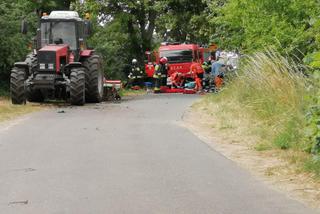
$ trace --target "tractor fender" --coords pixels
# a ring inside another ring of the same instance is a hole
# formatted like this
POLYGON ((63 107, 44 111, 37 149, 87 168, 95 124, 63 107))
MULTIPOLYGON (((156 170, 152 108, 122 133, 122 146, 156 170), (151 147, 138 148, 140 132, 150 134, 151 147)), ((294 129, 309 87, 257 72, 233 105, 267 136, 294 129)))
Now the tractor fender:
POLYGON ((29 69, 29 65, 25 62, 16 62, 14 65, 15 67, 27 69, 28 70, 29 69))
POLYGON ((94 50, 84 50, 80 52, 80 56, 83 57, 87 57, 91 56, 94 52, 94 50))
POLYGON ((78 62, 73 62, 68 64, 64 67, 70 69, 71 68, 78 67, 82 67, 82 63, 78 62))
POLYGON ((83 67, 82 63, 78 62, 74 62, 70 63, 66 65, 65 65, 63 70, 65 71, 67 75, 70 75, 70 72, 72 68, 76 68, 83 67))

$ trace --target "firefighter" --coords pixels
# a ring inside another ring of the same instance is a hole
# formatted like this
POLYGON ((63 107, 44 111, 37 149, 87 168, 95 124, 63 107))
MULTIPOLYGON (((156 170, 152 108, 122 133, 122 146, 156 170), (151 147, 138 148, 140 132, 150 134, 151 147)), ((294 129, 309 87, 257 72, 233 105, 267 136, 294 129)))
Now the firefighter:
POLYGON ((193 74, 193 78, 195 79, 195 85, 196 83, 195 90, 200 92, 201 90, 202 92, 202 82, 204 74, 204 70, 199 63, 193 63, 191 66, 191 74, 193 74))
POLYGON ((155 72, 153 78, 154 76, 155 84, 154 91, 155 93, 159 93, 160 91, 160 87, 162 86, 166 86, 167 84, 168 65, 167 63, 168 61, 166 57, 162 57, 160 60, 160 62, 155 68, 155 72))
POLYGON ((143 79, 144 77, 143 70, 140 69, 138 65, 138 63, 136 59, 133 59, 132 62, 131 70, 128 77, 130 81, 130 86, 139 86, 139 87, 143 86, 143 79))
POLYGON ((202 85, 203 83, 203 88, 207 91, 209 91, 212 86, 212 81, 213 83, 211 73, 211 63, 210 61, 208 62, 204 62, 202 65, 202 67, 204 71, 204 75, 202 85))
POLYGON ((160 59, 160 65, 161 65, 163 66, 160 66, 161 76, 161 86, 167 86, 168 70, 169 70, 168 59, 165 57, 164 57, 160 59))

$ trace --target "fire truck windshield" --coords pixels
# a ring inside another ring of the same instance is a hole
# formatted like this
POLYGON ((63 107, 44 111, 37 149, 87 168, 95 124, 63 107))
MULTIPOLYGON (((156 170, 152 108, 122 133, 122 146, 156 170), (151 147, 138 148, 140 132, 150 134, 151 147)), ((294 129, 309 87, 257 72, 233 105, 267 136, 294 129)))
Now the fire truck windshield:
POLYGON ((41 23, 41 42, 42 48, 44 45, 53 44, 67 44, 69 45, 71 50, 76 50, 77 48, 76 34, 75 27, 75 23, 73 22, 60 22, 62 21, 57 22, 51 21, 53 22, 47 22, 41 23))
POLYGON ((161 51, 160 53, 160 57, 165 57, 167 58, 169 63, 177 63, 192 62, 193 58, 192 50, 169 50, 167 51, 161 51))

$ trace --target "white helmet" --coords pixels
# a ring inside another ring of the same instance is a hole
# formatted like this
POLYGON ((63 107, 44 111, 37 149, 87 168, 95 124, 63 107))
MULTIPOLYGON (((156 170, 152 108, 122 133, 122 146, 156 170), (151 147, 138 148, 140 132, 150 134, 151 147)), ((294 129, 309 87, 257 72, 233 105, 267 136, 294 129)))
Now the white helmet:
POLYGON ((136 64, 137 63, 137 59, 133 59, 132 62, 132 64, 136 64))

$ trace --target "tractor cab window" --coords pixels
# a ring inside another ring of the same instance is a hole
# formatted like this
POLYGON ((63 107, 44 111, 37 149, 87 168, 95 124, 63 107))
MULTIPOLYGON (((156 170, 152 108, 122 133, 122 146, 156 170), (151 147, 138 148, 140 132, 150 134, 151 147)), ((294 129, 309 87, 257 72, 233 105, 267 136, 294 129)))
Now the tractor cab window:
POLYGON ((69 45, 71 50, 76 50, 77 48, 76 32, 75 23, 73 22, 58 22, 51 21, 53 22, 45 22, 41 24, 41 43, 42 47, 49 44, 67 44, 69 45))
POLYGON ((161 51, 160 53, 160 57, 165 57, 167 58, 169 63, 179 63, 192 62, 193 60, 193 55, 192 50, 172 50, 168 51, 161 51))

